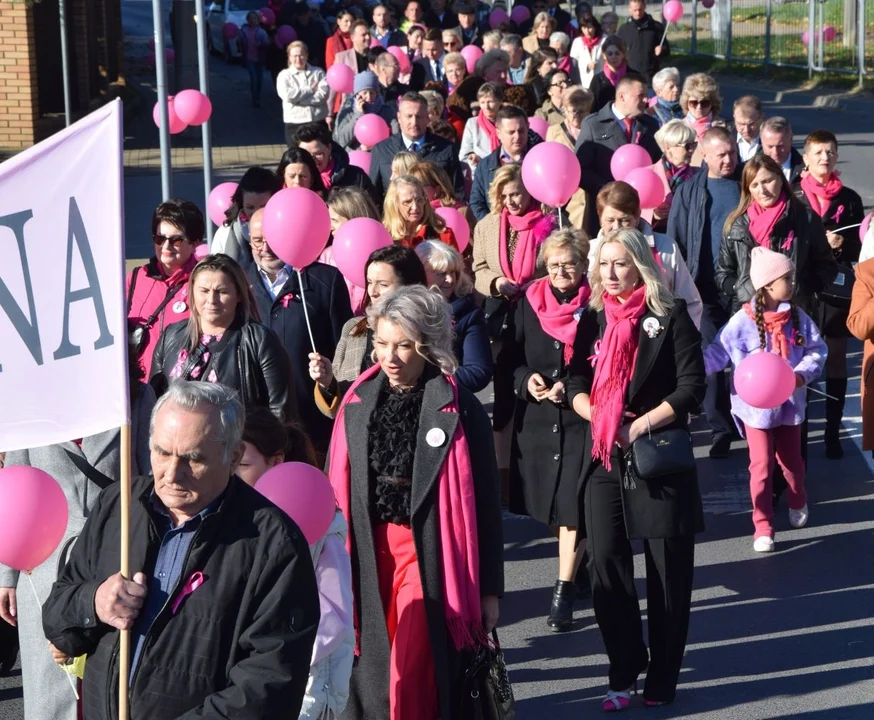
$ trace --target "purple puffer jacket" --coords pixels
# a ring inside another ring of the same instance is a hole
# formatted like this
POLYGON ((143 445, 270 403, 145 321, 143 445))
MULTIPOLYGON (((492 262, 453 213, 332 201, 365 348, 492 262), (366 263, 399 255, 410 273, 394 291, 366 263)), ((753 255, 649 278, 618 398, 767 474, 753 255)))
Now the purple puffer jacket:
MULTIPOLYGON (((735 369, 746 356, 760 350, 759 334, 755 323, 742 309, 733 315, 714 340, 704 351, 705 367, 707 375, 723 370, 730 365, 735 369)), ((739 430, 743 434, 745 425, 760 429, 769 429, 785 425, 799 425, 804 421, 806 402, 806 386, 798 387, 791 397, 781 406, 771 409, 761 409, 750 406, 738 396, 732 382, 731 395, 731 409, 739 430)), ((827 356, 827 347, 816 325, 806 313, 798 309, 800 332, 804 339, 804 346, 797 346, 790 340, 788 362, 807 384, 816 380, 821 373, 827 356)), ((791 320, 784 328, 787 337, 792 338, 791 320)), ((781 303, 777 312, 790 309, 789 303, 781 303)), ((771 339, 766 335, 767 350, 771 351, 771 339)))

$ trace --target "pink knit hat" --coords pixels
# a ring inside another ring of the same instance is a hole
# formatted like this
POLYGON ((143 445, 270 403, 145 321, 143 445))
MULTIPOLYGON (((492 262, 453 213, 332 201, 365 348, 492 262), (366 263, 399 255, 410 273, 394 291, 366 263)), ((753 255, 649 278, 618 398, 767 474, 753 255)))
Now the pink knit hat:
POLYGON ((751 252, 750 278, 754 289, 758 290, 785 276, 790 273, 794 273, 795 269, 794 265, 790 258, 780 253, 772 251, 763 247, 754 247, 751 252))

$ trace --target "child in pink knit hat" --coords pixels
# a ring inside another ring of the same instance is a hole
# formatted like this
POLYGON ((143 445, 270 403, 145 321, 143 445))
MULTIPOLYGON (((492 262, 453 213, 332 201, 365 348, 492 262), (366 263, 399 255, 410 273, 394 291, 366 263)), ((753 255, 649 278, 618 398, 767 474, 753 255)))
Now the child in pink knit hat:
POLYGON ((762 351, 780 354, 794 370, 796 377, 796 390, 782 405, 772 408, 755 408, 746 403, 732 386, 731 401, 732 413, 740 431, 746 437, 750 455, 750 488, 753 506, 754 540, 753 548, 757 552, 771 552, 774 546, 772 483, 771 479, 775 460, 782 467, 788 486, 789 522, 796 529, 807 524, 809 513, 804 485, 805 469, 801 451, 801 426, 805 417, 806 385, 819 377, 825 362, 828 349, 812 319, 792 302, 795 286, 795 268, 788 256, 757 246, 751 252, 750 278, 755 291, 755 297, 730 319, 704 353, 707 374, 721 371, 730 365, 736 368, 750 354, 762 351))

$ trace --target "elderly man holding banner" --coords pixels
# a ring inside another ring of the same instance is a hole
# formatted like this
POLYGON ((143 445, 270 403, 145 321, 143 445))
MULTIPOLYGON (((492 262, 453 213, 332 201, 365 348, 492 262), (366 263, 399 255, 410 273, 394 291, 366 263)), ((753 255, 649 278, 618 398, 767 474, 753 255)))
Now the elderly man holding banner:
POLYGON ((69 656, 88 655, 84 684, 84 716, 90 720, 110 720, 118 715, 118 630, 132 630, 129 688, 132 716, 154 720, 189 717, 292 718, 298 715, 308 678, 311 655, 320 615, 318 591, 306 541, 297 526, 279 509, 232 473, 242 454, 243 408, 231 390, 216 384, 193 381, 172 383, 152 414, 150 439, 153 476, 134 479, 130 524, 132 581, 119 574, 121 505, 119 485, 108 487, 101 495, 44 607, 43 622, 47 637, 60 652, 69 656))

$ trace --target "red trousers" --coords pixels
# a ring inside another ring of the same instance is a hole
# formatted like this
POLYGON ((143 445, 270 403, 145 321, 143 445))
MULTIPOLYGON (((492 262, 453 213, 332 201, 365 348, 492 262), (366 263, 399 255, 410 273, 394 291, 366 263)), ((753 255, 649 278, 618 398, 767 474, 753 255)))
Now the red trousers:
POLYGON ((391 720, 436 720, 439 712, 436 675, 429 638, 425 606, 418 561, 411 528, 389 523, 375 525, 373 530, 378 575, 391 651, 389 683, 391 720))
POLYGON ((745 432, 750 454, 750 490, 753 508, 754 537, 767 536, 773 538, 773 499, 772 476, 775 460, 781 465, 788 486, 787 499, 789 507, 793 509, 801 509, 806 503, 806 495, 804 487, 805 468, 801 452, 801 425, 795 426, 782 426, 766 430, 745 426, 745 432))

